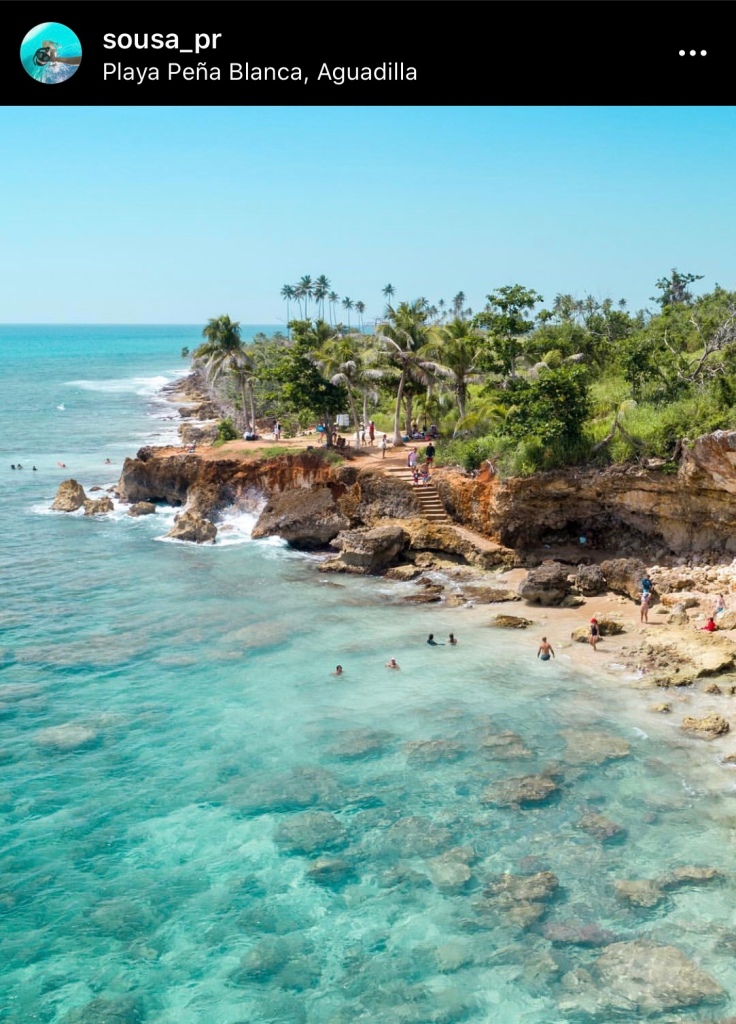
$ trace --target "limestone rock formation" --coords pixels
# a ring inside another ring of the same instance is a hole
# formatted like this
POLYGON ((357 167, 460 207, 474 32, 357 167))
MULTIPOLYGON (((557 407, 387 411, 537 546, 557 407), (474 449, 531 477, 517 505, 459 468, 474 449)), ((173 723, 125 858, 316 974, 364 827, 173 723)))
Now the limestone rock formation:
POLYGON ((480 797, 481 803, 504 807, 526 807, 546 801, 549 797, 558 792, 559 788, 555 781, 546 775, 528 775, 522 777, 506 779, 487 788, 483 792, 480 797))
POLYGON ((641 581, 648 571, 641 559, 631 558, 619 558, 602 562, 600 568, 605 577, 608 589, 616 593, 621 594, 634 600, 641 596, 641 581))
POLYGON ((297 488, 276 494, 271 496, 252 532, 254 538, 278 536, 284 539, 294 547, 306 550, 324 547, 351 524, 340 509, 330 488, 325 486, 315 486, 308 488, 297 488))
POLYGON ((68 512, 72 512, 82 507, 88 499, 82 486, 75 479, 69 479, 61 482, 57 491, 57 494, 51 506, 52 510, 68 512))
POLYGON ((154 503, 141 501, 133 504, 129 509, 127 514, 132 517, 137 517, 150 515, 156 513, 156 506, 154 503))
POLYGON ((217 527, 211 522, 193 511, 187 511, 177 515, 172 528, 166 536, 173 539, 201 544, 206 543, 214 543, 217 535, 217 527))
POLYGON ((105 514, 115 510, 110 496, 106 495, 98 499, 86 499, 84 502, 84 512, 85 516, 105 514))
POLYGON ((645 940, 611 943, 588 971, 580 967, 563 977, 562 984, 571 995, 560 1002, 562 1012, 583 1012, 602 1019, 610 1019, 612 1014, 625 1013, 626 1017, 660 1014, 667 1011, 721 1001, 726 993, 715 980, 703 971, 680 950, 672 946, 661 945, 645 940))
POLYGON ((729 723, 722 716, 714 714, 700 719, 691 716, 687 716, 683 719, 682 726, 683 730, 706 740, 710 740, 726 734, 730 731, 729 723))
POLYGON ((341 532, 336 538, 333 545, 340 550, 340 560, 348 571, 364 573, 377 573, 391 564, 405 548, 408 538, 403 529, 398 526, 383 526, 365 531, 351 531, 341 532))
POLYGON ((579 565, 575 575, 575 585, 581 593, 587 596, 593 596, 601 594, 605 592, 607 588, 607 581, 601 569, 598 565, 579 565))
POLYGON ((529 603, 545 606, 560 605, 569 591, 568 575, 569 567, 551 560, 543 562, 540 566, 530 570, 525 580, 519 585, 518 592, 520 597, 529 603))
POLYGON ((523 629, 533 625, 533 621, 523 617, 498 614, 491 621, 491 625, 502 628, 510 628, 523 629))

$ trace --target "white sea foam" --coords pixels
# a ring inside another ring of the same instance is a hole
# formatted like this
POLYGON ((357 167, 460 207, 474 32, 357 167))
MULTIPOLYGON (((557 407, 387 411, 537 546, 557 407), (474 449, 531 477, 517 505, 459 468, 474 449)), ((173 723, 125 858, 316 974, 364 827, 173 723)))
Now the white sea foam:
POLYGON ((80 379, 65 382, 65 386, 74 387, 89 391, 105 393, 131 393, 143 396, 154 396, 165 385, 170 382, 170 378, 163 376, 154 376, 152 377, 137 377, 113 379, 92 380, 80 379))
POLYGON ((645 739, 649 739, 649 734, 640 728, 633 725, 632 730, 635 734, 641 738, 645 739))

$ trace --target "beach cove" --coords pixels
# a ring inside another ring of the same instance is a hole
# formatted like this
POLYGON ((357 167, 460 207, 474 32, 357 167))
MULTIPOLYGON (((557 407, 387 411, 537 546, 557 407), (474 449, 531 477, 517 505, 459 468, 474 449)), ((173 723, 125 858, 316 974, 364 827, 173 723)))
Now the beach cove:
MULTIPOLYGON (((3 943, 1 1020, 75 1024, 276 1021, 523 1021, 634 1020, 723 1021, 736 1012, 733 809, 734 775, 720 760, 733 750, 730 734, 709 743, 679 731, 683 715, 729 714, 731 694, 704 693, 707 679, 685 688, 642 691, 639 609, 620 594, 590 597, 578 608, 404 603, 418 583, 317 572, 322 556, 294 551, 277 537, 250 538, 257 512, 231 508, 214 546, 162 542, 178 509, 160 506, 154 515, 131 519, 120 501, 107 517, 48 512, 59 483, 71 474, 86 489, 116 487, 124 459, 141 447, 175 443, 179 418, 158 392, 181 373, 177 348, 196 339, 196 328, 100 329, 84 338, 84 371, 77 333, 47 330, 32 374, 13 374, 2 414, 6 599, 2 610, 0 903, 3 943), (609 612, 623 619, 627 632, 603 640, 597 652, 569 640, 572 629, 609 612), (490 624, 500 610, 534 621, 526 630, 504 630, 490 624), (554 645, 557 659, 542 665, 535 655, 543 633, 554 645), (459 645, 428 648, 430 631, 443 641, 454 631, 459 645), (649 710, 656 701, 672 703, 669 715, 649 710), (9 475, 13 461, 38 470, 9 475), (402 671, 384 669, 394 655, 402 671), (28 431, 26 409, 38 418, 28 431)), ((526 570, 515 567, 495 579, 515 588, 526 570)), ((428 569, 432 578, 456 587, 447 571, 428 569)), ((19 337, 2 329, 9 359, 19 337)), ((648 632, 667 617, 656 612, 648 632)))

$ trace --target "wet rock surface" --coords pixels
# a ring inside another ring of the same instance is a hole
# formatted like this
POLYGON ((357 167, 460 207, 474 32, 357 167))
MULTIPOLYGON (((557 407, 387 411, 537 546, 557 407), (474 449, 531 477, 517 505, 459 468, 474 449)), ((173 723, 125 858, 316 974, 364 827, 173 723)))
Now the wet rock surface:
POLYGON ((156 513, 156 504, 149 502, 135 502, 128 510, 127 514, 132 517, 137 517, 150 515, 156 513))
POLYGON ((50 509, 57 511, 72 512, 81 508, 88 499, 82 486, 75 479, 69 479, 64 481, 60 484, 53 502, 50 509))
POLYGON ((501 628, 525 629, 534 624, 532 620, 527 619, 523 617, 501 614, 496 616, 491 620, 490 625, 501 628))
POLYGON ((276 829, 275 841, 283 849, 294 854, 313 854, 320 851, 339 849, 347 843, 346 831, 334 815, 325 811, 310 811, 296 816, 290 820, 281 822, 276 829))
POLYGON ((546 775, 527 775, 501 781, 485 789, 481 795, 481 803, 494 806, 507 807, 524 807, 544 802, 559 791, 559 787, 555 781, 546 775))
POLYGON ((577 827, 588 834, 602 842, 617 840, 623 838, 627 831, 621 826, 602 815, 595 812, 587 812, 582 817, 578 823, 577 827))
POLYGON ((106 495, 98 499, 88 499, 84 501, 84 515, 88 516, 106 514, 114 510, 114 506, 110 497, 106 495))
POLYGON ((639 940, 636 941, 612 943, 588 970, 580 968, 563 976, 562 985, 571 995, 559 1001, 562 1012, 576 1011, 589 1013, 597 1019, 605 1019, 604 1015, 615 1011, 650 1015, 722 1000, 726 994, 719 984, 676 947, 639 940))
POLYGON ((731 730, 728 721, 721 716, 713 714, 702 718, 696 718, 691 716, 687 716, 683 719, 682 726, 683 731, 706 740, 710 740, 715 739, 726 734, 731 730))
POLYGON ((207 543, 214 543, 217 535, 217 527, 211 522, 194 511, 189 511, 178 514, 175 518, 174 525, 166 536, 172 539, 200 544, 207 543))
POLYGON ((252 532, 253 538, 279 536, 297 549, 309 550, 326 546, 350 525, 349 520, 340 509, 330 488, 326 486, 314 486, 310 488, 297 488, 272 495, 262 512, 252 532))

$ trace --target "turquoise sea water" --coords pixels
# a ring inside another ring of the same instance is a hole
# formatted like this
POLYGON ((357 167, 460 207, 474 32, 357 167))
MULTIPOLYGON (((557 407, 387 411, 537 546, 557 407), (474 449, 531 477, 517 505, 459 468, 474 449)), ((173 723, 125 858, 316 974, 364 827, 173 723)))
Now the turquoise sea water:
MULTIPOLYGON (((736 1013, 734 779, 694 742, 682 742, 661 719, 643 724, 611 681, 575 673, 563 650, 546 666, 534 660, 535 640, 477 625, 465 610, 397 605, 402 588, 379 579, 322 578, 312 558, 249 537, 251 512, 233 509, 214 548, 161 542, 174 512, 132 520, 123 509, 100 519, 47 511, 60 480, 73 476, 87 488, 114 484, 125 455, 173 436, 178 419, 156 391, 185 370, 179 350, 198 344, 200 327, 22 327, 0 327, 3 388, 0 406, 0 769, 0 1021, 15 1024, 213 1024, 488 1021, 546 1024, 589 1019, 567 1008, 571 971, 591 968, 602 950, 552 942, 554 925, 596 926, 623 941, 642 937, 676 945, 724 988, 724 998, 715 1008, 693 1006, 682 1019, 714 1021, 736 1013), (616 898, 616 879, 659 879, 680 865, 716 866, 721 880, 669 889, 655 908, 634 908, 616 898), (523 929, 526 907, 485 898, 502 873, 525 876, 552 871, 560 885, 538 920, 523 929), (546 803, 522 809, 494 803, 509 778, 550 770, 560 789, 546 803), (606 842, 578 826, 593 811, 625 830, 606 842), (461 638, 458 647, 427 648, 429 631, 461 638), (580 738, 601 733, 591 751, 580 738), (402 672, 383 668, 393 654, 402 672)), ((645 1020, 646 1008, 593 1019, 645 1020)))
POLYGON ((37 49, 41 47, 45 40, 49 40, 56 44, 57 54, 62 57, 77 57, 83 55, 79 38, 68 26, 55 22, 44 22, 34 27, 22 40, 20 51, 21 62, 27 73, 40 82, 52 83, 64 80, 76 72, 79 65, 65 65, 55 61, 41 66, 34 65, 33 57, 37 49))

